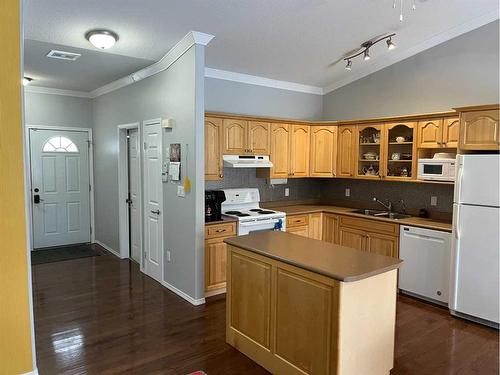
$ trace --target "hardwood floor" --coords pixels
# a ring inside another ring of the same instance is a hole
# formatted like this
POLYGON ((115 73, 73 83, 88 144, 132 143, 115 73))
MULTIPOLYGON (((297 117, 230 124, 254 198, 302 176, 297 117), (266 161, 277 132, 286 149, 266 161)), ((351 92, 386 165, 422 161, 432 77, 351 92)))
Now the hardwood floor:
MULTIPOLYGON (((196 370, 203 370, 210 374, 268 374, 265 370, 225 343, 225 297, 213 297, 203 306, 194 307, 140 272, 137 264, 108 255, 33 266, 33 283, 38 371, 41 375, 54 374, 187 374, 196 370)), ((446 310, 401 295, 398 301, 395 366, 391 374, 498 374, 499 364, 498 331, 451 317, 446 310)))

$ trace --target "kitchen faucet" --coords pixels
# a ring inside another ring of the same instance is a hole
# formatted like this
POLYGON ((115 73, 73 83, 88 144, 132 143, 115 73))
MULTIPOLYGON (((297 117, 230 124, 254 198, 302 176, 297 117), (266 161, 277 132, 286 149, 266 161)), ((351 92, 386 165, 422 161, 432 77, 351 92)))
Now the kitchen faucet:
POLYGON ((387 200, 387 204, 384 203, 375 197, 374 197, 371 199, 375 202, 377 202, 383 206, 390 212, 392 212, 392 202, 389 200, 387 200))

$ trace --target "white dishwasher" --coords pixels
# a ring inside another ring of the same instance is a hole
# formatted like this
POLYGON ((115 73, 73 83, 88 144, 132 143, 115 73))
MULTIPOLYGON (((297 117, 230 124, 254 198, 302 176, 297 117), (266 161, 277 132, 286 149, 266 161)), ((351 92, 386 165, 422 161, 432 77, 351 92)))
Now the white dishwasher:
POLYGON ((449 293, 450 275, 451 233, 409 226, 400 225, 400 258, 404 261, 399 271, 399 287, 402 292, 436 302, 442 304, 448 304, 449 293))

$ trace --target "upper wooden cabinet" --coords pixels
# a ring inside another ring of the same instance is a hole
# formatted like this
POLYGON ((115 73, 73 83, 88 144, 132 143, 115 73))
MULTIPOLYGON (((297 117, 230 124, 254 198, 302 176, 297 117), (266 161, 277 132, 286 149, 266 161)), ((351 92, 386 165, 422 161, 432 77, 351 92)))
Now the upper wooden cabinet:
POLYGON ((418 126, 418 148, 456 148, 458 144, 459 128, 459 119, 455 117, 453 118, 437 119, 433 120, 419 121, 418 126))
POLYGON ((205 120, 205 180, 220 180, 223 176, 221 149, 222 120, 218 118, 211 118, 207 117, 205 120))
POLYGON ((417 156, 416 155, 416 136, 417 124, 414 122, 398 122, 385 124, 385 133, 384 137, 385 149, 385 154, 382 158, 385 162, 383 178, 393 180, 412 180, 416 179, 417 156))
POLYGON ((459 149, 464 150, 500 150, 499 121, 499 108, 496 104, 495 106, 486 106, 466 108, 460 108, 460 132, 459 149))
POLYGON ((269 123, 263 122, 248 121, 236 119, 223 119, 223 135, 222 154, 234 154, 238 155, 249 154, 261 154, 265 155, 269 154, 269 140, 270 128, 269 123))
POLYGON ((292 125, 290 135, 290 176, 296 178, 305 177, 309 176, 309 162, 310 154, 309 156, 310 144, 310 126, 304 125, 292 125))
POLYGON ((248 124, 247 146, 251 153, 261 155, 268 155, 270 151, 270 123, 250 121, 248 124))
POLYGON ((290 125, 286 124, 277 123, 271 124, 270 147, 270 156, 273 166, 270 172, 272 178, 288 178, 290 173, 289 148, 290 144, 289 140, 290 136, 290 125))
POLYGON ((338 152, 337 175, 340 177, 353 177, 354 175, 355 164, 354 161, 355 137, 355 126, 351 125, 346 126, 340 126, 338 130, 338 152))
POLYGON ((311 141, 310 164, 310 177, 336 177, 337 143, 337 126, 311 126, 311 141))
POLYGON ((355 165, 355 172, 357 177, 369 179, 378 179, 384 175, 385 162, 383 148, 385 144, 384 139, 384 126, 380 124, 357 125, 355 135, 356 145, 354 153, 355 165))
POLYGON ((246 121, 234 119, 223 119, 223 154, 234 154, 239 155, 247 153, 247 130, 248 122, 246 121))

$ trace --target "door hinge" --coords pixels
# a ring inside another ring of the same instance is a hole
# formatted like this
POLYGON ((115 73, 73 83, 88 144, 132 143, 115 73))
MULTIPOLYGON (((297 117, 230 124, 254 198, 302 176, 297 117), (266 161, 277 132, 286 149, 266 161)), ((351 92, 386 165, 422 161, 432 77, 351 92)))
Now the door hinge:
POLYGON ((91 184, 89 184, 89 193, 91 190, 91 184))
POLYGON ((90 233, 92 236, 93 229, 90 225, 90 233))
POLYGON ((144 142, 144 150, 148 149, 147 148, 147 144, 148 143, 144 142))

